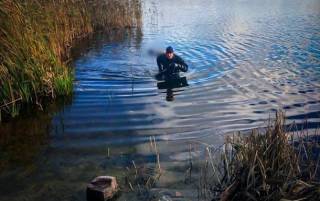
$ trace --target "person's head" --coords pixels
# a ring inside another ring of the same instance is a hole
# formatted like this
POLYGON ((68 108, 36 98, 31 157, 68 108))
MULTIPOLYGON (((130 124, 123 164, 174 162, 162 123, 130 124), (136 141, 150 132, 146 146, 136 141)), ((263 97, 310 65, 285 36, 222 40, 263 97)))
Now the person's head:
POLYGON ((172 47, 170 46, 169 45, 166 49, 166 56, 168 59, 172 59, 174 55, 174 52, 172 47))

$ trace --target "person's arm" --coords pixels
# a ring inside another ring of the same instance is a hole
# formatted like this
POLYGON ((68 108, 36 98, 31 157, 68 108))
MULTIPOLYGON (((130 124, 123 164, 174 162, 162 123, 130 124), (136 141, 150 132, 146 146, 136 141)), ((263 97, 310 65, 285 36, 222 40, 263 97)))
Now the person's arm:
POLYGON ((164 70, 164 68, 161 61, 161 56, 160 54, 157 58, 157 63, 159 71, 159 73, 162 73, 164 70))
POLYGON ((187 72, 188 70, 188 66, 181 57, 177 56, 176 57, 177 61, 176 62, 178 65, 179 70, 183 72, 187 72))

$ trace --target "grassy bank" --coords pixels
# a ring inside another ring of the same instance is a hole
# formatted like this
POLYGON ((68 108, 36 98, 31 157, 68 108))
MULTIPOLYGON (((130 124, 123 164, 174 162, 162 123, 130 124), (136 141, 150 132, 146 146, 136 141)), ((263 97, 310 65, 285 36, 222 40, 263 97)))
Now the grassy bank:
POLYGON ((72 70, 67 67, 67 63, 70 58, 70 49, 76 40, 86 37, 95 31, 102 30, 107 32, 113 29, 125 28, 137 26, 141 25, 141 4, 140 0, 57 0, 53 1, 35 0, 22 1, 18 0, 2 0, 0 3, 0 107, 0 117, 4 115, 17 116, 21 104, 29 103, 40 105, 42 97, 48 97, 52 98, 62 95, 70 95, 72 92, 72 70))
POLYGON ((233 200, 287 200, 317 200, 320 196, 320 137, 318 132, 310 133, 307 130, 303 131, 294 131, 294 124, 291 127, 285 126, 285 116, 281 112, 276 115, 276 119, 268 125, 265 130, 254 130, 248 135, 237 135, 227 138, 226 142, 221 151, 207 149, 209 158, 206 163, 201 169, 201 176, 199 186, 201 196, 208 200, 218 200, 222 201, 233 200))

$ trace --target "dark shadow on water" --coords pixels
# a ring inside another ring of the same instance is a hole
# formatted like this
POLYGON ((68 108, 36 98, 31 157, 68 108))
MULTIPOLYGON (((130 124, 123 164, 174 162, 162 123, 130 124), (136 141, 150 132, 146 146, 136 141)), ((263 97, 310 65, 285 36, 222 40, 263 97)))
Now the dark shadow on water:
POLYGON ((166 94, 166 100, 169 101, 173 101, 174 99, 174 95, 172 89, 167 89, 166 94))
POLYGON ((188 86, 189 86, 188 82, 186 77, 180 77, 179 75, 173 78, 168 79, 164 78, 163 77, 162 75, 158 74, 155 77, 158 81, 157 85, 158 89, 166 89, 166 101, 170 102, 175 100, 174 96, 174 92, 173 89, 180 88, 184 88, 188 86))
POLYGON ((59 99, 53 103, 49 103, 43 104, 43 111, 41 111, 37 108, 33 107, 24 108, 21 115, 19 117, 12 119, 8 122, 1 123, 0 126, 0 173, 6 169, 14 167, 15 168, 21 166, 27 166, 33 163, 33 162, 41 152, 45 151, 46 147, 49 143, 49 132, 51 128, 51 121, 53 116, 56 112, 61 110, 64 106, 70 104, 72 97, 67 99, 59 99))

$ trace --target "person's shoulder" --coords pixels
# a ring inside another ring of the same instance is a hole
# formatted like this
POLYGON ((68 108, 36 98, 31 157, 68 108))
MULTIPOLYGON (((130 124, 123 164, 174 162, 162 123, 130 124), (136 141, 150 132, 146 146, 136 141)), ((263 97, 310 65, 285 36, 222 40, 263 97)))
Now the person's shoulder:
POLYGON ((178 55, 174 54, 175 59, 180 60, 184 60, 178 55))
POLYGON ((161 59, 165 58, 165 54, 163 53, 162 53, 158 55, 157 58, 157 59, 161 59))

